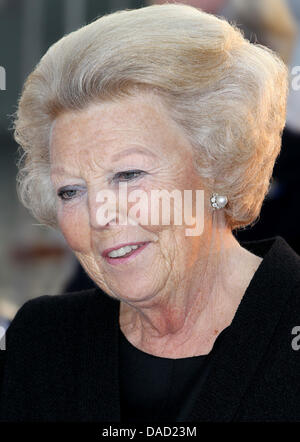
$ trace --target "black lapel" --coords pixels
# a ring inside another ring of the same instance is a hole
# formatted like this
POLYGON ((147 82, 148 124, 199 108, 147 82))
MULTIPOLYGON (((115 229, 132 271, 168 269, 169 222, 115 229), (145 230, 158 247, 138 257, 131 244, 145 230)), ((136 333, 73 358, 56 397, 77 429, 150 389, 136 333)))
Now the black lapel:
POLYGON ((241 243, 244 247, 264 258, 256 272, 247 289, 230 326, 224 332, 223 336, 216 340, 211 356, 211 363, 209 373, 188 419, 190 421, 233 421, 242 398, 246 391, 250 381, 256 370, 261 359, 266 351, 285 304, 293 290, 290 282, 293 278, 293 272, 299 272, 299 258, 282 238, 277 237, 270 240, 263 240, 255 242, 241 243))
POLYGON ((77 419, 81 421, 116 422, 120 421, 119 368, 119 350, 118 346, 119 310, 120 305, 119 301, 113 299, 99 289, 95 289, 95 294, 90 301, 88 310, 85 318, 83 318, 85 326, 79 326, 83 331, 81 342, 77 347, 80 351, 79 387, 77 391, 77 396, 81 405, 78 411, 79 415, 77 419))

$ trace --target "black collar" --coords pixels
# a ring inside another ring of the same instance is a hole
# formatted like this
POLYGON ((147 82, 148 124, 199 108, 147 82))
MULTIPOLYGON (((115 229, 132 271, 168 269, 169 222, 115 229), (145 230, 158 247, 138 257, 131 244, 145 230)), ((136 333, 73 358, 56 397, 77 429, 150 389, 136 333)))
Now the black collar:
POLYGON ((241 243, 241 245, 253 253, 263 258, 242 299, 231 324, 226 330, 220 341, 215 343, 210 372, 190 416, 190 421, 231 421, 238 409, 240 402, 268 347, 285 305, 290 297, 295 294, 296 286, 296 274, 300 278, 300 258, 280 236, 266 240, 255 241, 241 243))

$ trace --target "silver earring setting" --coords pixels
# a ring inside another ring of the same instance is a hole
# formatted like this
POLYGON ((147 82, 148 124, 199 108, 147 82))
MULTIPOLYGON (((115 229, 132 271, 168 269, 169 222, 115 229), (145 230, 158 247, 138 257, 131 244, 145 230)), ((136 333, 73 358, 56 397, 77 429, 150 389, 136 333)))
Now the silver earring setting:
POLYGON ((228 201, 227 197, 222 195, 218 195, 217 193, 213 193, 210 199, 211 207, 212 205, 213 209, 221 209, 225 207, 228 201))

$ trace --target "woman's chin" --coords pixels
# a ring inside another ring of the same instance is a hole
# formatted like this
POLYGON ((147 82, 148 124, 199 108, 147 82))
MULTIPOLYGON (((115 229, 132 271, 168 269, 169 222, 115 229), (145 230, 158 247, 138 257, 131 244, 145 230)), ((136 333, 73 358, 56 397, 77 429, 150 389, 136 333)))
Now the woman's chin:
MULTIPOLYGON (((125 300, 137 300, 150 299, 155 291, 155 286, 159 276, 159 269, 155 270, 154 268, 157 261, 155 258, 155 251, 152 243, 148 243, 139 253, 126 259, 116 258, 105 259, 105 265, 106 275, 109 279, 108 287, 110 287, 112 292, 119 298, 125 300)), ((100 265, 103 266, 101 261, 100 265)))
POLYGON ((111 287, 112 291, 119 300, 124 301, 140 302, 145 301, 152 299, 155 295, 156 290, 154 289, 153 285, 149 286, 149 279, 147 282, 143 281, 139 281, 138 279, 126 279, 122 280, 119 284, 115 281, 114 287, 111 287))

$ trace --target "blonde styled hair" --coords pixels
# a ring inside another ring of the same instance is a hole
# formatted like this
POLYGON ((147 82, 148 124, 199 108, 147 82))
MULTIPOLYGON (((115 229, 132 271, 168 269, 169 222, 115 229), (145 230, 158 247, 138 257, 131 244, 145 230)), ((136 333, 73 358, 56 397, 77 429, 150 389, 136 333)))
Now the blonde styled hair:
POLYGON ((21 147, 23 154, 19 164, 18 187, 20 199, 40 222, 56 227, 56 200, 50 180, 49 159, 49 140, 52 123, 58 115, 69 110, 80 110, 92 103, 116 100, 135 94, 142 90, 152 91, 160 96, 169 114, 185 133, 195 149, 195 165, 208 190, 227 195, 229 202, 224 210, 227 224, 233 229, 249 225, 257 219, 265 196, 268 190, 275 160, 280 151, 281 135, 285 122, 287 86, 287 70, 282 61, 270 50, 262 46, 249 43, 239 30, 224 20, 189 6, 177 4, 151 5, 142 9, 120 11, 104 16, 68 35, 52 45, 25 82, 15 119, 15 138, 21 147))

